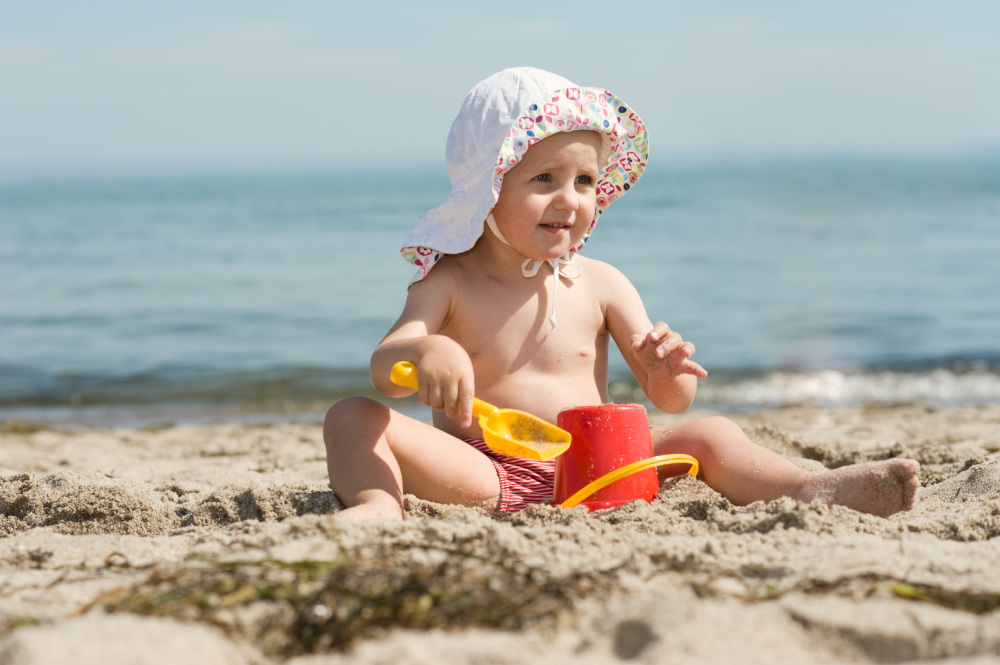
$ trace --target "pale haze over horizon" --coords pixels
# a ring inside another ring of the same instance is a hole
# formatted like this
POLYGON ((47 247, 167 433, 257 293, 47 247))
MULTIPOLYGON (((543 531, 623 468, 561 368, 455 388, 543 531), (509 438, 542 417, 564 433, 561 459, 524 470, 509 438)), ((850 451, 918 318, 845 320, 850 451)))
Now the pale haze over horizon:
POLYGON ((809 154, 915 155, 966 153, 1000 154, 1000 87, 995 69, 1000 60, 1000 3, 990 0, 955 3, 891 0, 880 2, 717 2, 579 3, 576 9, 498 3, 310 2, 235 2, 150 4, 108 1, 28 3, 0 0, 0 172, 8 174, 56 169, 232 167, 271 168, 326 166, 372 169, 381 165, 442 164, 447 131, 465 94, 476 82, 507 66, 531 65, 557 72, 579 84, 605 86, 633 106, 649 125, 655 160, 677 155, 737 158, 809 154))

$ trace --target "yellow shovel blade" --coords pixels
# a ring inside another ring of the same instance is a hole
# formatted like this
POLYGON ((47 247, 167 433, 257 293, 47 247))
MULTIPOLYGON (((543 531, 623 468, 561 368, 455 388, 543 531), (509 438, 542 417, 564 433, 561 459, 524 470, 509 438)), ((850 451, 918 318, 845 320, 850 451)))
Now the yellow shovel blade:
POLYGON ((493 411, 483 414, 477 413, 486 444, 494 451, 503 455, 542 460, 550 459, 564 453, 570 446, 571 436, 568 432, 529 413, 511 409, 498 409, 487 404, 493 411))
MULTIPOLYGON (((558 456, 567 450, 571 442, 571 434, 544 420, 526 412, 510 409, 501 409, 475 398, 472 412, 479 420, 486 444, 494 451, 503 455, 545 460, 558 456)), ((398 385, 418 389, 416 366, 408 362, 398 362, 392 367, 390 379, 398 385)))

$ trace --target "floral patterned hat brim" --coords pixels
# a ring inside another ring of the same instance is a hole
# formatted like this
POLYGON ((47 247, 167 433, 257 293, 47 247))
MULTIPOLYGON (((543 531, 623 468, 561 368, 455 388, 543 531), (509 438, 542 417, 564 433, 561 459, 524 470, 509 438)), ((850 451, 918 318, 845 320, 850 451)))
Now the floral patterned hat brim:
MULTIPOLYGON (((625 103, 604 89, 589 87, 568 87, 547 95, 545 99, 526 107, 509 129, 498 154, 492 181, 494 203, 501 189, 504 175, 514 167, 533 144, 559 132, 586 130, 598 131, 606 137, 605 144, 609 144, 608 155, 597 184, 597 195, 595 216, 580 243, 571 252, 580 251, 596 225, 597 220, 612 203, 626 193, 642 175, 648 159, 648 135, 644 123, 625 103)), ((424 277, 444 253, 431 247, 415 246, 403 248, 400 253, 418 269, 417 279, 424 277)))
POLYGON ((531 145, 555 133, 579 130, 598 130, 610 139, 610 151, 597 183, 597 203, 595 216, 581 243, 570 251, 580 251, 596 224, 597 218, 618 198, 630 189, 642 174, 648 158, 648 138, 645 126, 641 119, 616 97, 604 89, 572 87, 552 93, 547 101, 529 106, 509 131, 498 156, 493 182, 494 198, 499 197, 503 176, 517 164, 531 145))

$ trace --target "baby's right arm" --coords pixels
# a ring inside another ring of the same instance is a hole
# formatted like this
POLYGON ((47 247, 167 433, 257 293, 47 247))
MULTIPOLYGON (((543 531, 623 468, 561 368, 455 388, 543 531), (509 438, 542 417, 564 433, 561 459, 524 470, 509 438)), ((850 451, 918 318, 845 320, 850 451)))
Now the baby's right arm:
POLYGON ((372 354, 370 365, 372 380, 376 388, 388 396, 399 397, 411 394, 413 390, 393 384, 389 378, 392 366, 397 362, 406 360, 418 366, 419 397, 423 403, 436 410, 442 411, 450 418, 457 419, 462 427, 469 427, 472 422, 472 405, 475 392, 473 367, 468 352, 450 337, 438 333, 450 315, 451 301, 445 271, 440 275, 431 275, 411 286, 403 311, 389 332, 372 354))

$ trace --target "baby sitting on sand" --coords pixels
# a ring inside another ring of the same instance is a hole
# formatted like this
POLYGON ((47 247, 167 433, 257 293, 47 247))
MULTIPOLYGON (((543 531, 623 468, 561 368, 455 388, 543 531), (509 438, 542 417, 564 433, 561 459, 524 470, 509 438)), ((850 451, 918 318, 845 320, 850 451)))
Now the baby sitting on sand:
MULTIPOLYGON (((696 348, 663 322, 652 323, 635 288, 616 268, 578 254, 606 208, 635 184, 647 163, 647 130, 635 112, 605 89, 576 86, 562 77, 533 68, 507 69, 481 82, 469 93, 453 125, 446 150, 453 191, 444 204, 423 216, 401 252, 418 268, 401 315, 371 356, 371 372, 375 386, 388 397, 400 397, 414 392, 390 382, 390 367, 402 360, 418 365, 419 399, 434 410, 432 427, 365 397, 344 398, 328 410, 324 430, 331 487, 345 506, 340 518, 401 519, 404 492, 435 502, 496 507, 501 512, 516 512, 531 503, 552 502, 554 462, 505 457, 488 449, 472 416, 473 395, 502 407, 526 410, 552 423, 566 407, 608 403, 608 341, 612 338, 653 406, 670 413, 681 413, 693 403, 698 379, 708 373, 691 358, 696 348)), ((912 508, 918 484, 919 463, 908 459, 890 459, 813 474, 753 442, 730 420, 715 416, 651 430, 655 455, 683 453, 697 458, 705 482, 737 505, 787 496, 807 502, 817 500, 883 516, 912 508)))

